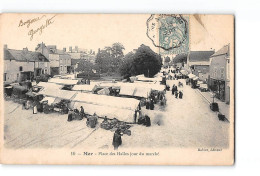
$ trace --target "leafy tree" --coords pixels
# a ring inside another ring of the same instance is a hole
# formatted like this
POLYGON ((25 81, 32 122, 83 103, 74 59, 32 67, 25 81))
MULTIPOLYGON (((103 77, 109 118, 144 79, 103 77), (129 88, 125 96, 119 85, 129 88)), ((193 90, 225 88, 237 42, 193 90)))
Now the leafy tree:
POLYGON ((134 59, 134 53, 132 52, 128 52, 130 53, 126 54, 122 61, 120 68, 120 70, 119 70, 121 75, 125 77, 123 78, 127 78, 131 76, 132 75, 134 75, 135 71, 135 70, 132 63, 133 63, 134 59))
POLYGON ((122 76, 126 77, 130 75, 136 75, 143 74, 147 77, 152 77, 160 71, 162 64, 162 60, 161 56, 156 53, 150 49, 151 48, 142 44, 137 50, 135 54, 131 53, 125 57, 124 61, 121 67, 120 72, 122 76), (125 70, 127 71, 122 71, 125 70))
POLYGON ((167 56, 167 58, 166 56, 164 62, 167 63, 171 62, 170 61, 170 57, 167 56))
POLYGON ((96 69, 93 63, 90 62, 86 60, 80 60, 76 69, 77 72, 81 72, 89 74, 94 72, 92 71, 96 69))
POLYGON ((102 50, 99 51, 96 57, 96 64, 97 64, 99 68, 102 73, 109 72, 116 72, 119 68, 119 67, 121 64, 123 56, 124 58, 123 51, 125 49, 123 45, 119 43, 115 43, 110 47, 106 47, 102 50))

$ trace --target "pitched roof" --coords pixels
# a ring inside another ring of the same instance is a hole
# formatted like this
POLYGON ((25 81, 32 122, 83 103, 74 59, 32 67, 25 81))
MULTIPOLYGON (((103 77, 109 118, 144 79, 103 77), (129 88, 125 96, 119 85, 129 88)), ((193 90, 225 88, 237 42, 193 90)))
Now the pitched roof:
POLYGON ((31 62, 36 61, 45 62, 49 62, 49 61, 44 55, 39 52, 26 51, 20 50, 9 49, 5 49, 4 52, 4 60, 15 60, 21 62, 27 62, 27 61, 31 62))
POLYGON ((212 57, 213 57, 221 55, 229 55, 229 45, 226 45, 223 47, 211 56, 212 57))
POLYGON ((214 51, 190 51, 189 57, 189 61, 192 62, 198 62, 205 61, 209 61, 210 56, 214 54, 214 51))

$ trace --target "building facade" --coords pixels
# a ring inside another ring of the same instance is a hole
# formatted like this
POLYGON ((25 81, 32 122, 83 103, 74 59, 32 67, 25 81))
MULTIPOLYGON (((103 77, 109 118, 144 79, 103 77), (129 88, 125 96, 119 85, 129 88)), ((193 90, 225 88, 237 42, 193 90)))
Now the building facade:
POLYGON ((187 66, 189 67, 193 74, 199 77, 199 79, 206 82, 208 78, 210 63, 210 56, 214 54, 214 51, 190 51, 187 57, 187 66))
POLYGON ((71 56, 66 52, 66 48, 62 48, 64 49, 62 50, 57 49, 56 45, 49 45, 47 46, 43 43, 40 44, 39 43, 35 50, 38 52, 41 52, 45 57, 49 59, 50 63, 50 73, 52 76, 55 75, 62 75, 70 73, 72 71, 71 64, 71 56))
POLYGON ((10 49, 7 48, 7 45, 5 45, 4 50, 4 81, 9 83, 35 79, 36 77, 41 75, 44 74, 50 74, 50 64, 48 59, 42 54, 38 52, 34 52, 30 51, 26 48, 22 50, 18 50, 10 49))
POLYGON ((229 45, 226 45, 223 47, 214 54, 212 55, 210 59, 211 59, 210 69, 209 80, 208 85, 209 83, 209 88, 216 93, 216 97, 221 100, 227 102, 225 103, 229 103, 230 99, 230 52, 229 45))

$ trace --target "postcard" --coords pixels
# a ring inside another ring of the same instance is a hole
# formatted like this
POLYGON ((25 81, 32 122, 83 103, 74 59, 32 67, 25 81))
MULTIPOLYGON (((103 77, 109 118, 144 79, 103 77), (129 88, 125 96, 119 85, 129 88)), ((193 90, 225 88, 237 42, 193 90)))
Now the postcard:
POLYGON ((97 165, 233 165, 234 161, 234 63, 234 15, 172 14, 73 14, 7 13, 0 15, 1 77, 0 125, 0 164, 76 164, 97 165))

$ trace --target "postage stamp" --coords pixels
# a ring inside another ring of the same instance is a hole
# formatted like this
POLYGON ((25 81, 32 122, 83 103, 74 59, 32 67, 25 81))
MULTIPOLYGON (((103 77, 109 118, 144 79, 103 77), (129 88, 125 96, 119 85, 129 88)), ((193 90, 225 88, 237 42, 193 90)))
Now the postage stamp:
POLYGON ((162 54, 178 54, 186 52, 189 50, 189 34, 188 30, 189 22, 189 17, 180 15, 161 14, 159 15, 151 15, 149 19, 147 21, 147 35, 150 40, 152 40, 153 44, 161 49, 160 52, 162 54))

